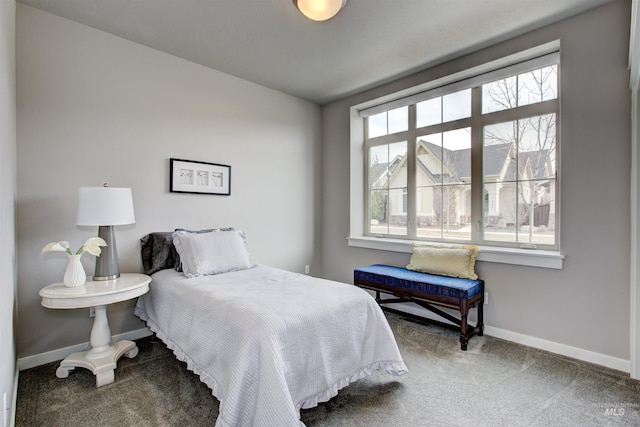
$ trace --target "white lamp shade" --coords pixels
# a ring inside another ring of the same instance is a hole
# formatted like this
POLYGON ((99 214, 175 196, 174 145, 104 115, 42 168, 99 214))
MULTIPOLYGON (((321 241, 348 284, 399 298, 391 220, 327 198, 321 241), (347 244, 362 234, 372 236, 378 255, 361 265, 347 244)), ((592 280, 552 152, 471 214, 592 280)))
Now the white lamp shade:
POLYGON ((346 3, 346 0, 293 0, 300 11, 309 19, 317 21, 324 21, 333 17, 343 8, 346 3))
POLYGON ((80 187, 79 192, 77 218, 76 224, 80 226, 106 226, 131 224, 135 222, 132 194, 131 188, 95 187, 80 187))

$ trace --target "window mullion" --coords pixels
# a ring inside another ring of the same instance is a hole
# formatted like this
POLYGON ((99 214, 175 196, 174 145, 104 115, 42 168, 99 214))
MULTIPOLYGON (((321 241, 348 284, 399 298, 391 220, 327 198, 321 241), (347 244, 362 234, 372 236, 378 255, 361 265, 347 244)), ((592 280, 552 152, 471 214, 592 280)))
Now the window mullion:
POLYGON ((483 167, 483 138, 482 103, 482 86, 472 88, 472 112, 471 135, 471 223, 471 240, 474 242, 481 242, 484 240, 483 199, 484 188, 483 167))
POLYGON ((483 123, 485 126, 497 123, 516 120, 525 118, 553 113, 558 113, 559 109, 559 99, 555 99, 551 100, 545 101, 536 104, 532 104, 520 107, 483 114, 483 123))
POLYGON ((368 118, 363 121, 364 131, 363 129, 365 143, 363 144, 364 172, 365 179, 363 183, 364 189, 364 200, 365 206, 363 210, 363 224, 366 224, 363 231, 365 235, 370 235, 369 216, 370 218, 370 189, 369 184, 370 180, 369 157, 369 141, 368 118))
POLYGON ((416 239, 417 235, 417 206, 416 169, 417 165, 416 146, 416 104, 411 104, 408 109, 409 121, 409 134, 407 140, 407 228, 407 234, 409 239, 416 239))

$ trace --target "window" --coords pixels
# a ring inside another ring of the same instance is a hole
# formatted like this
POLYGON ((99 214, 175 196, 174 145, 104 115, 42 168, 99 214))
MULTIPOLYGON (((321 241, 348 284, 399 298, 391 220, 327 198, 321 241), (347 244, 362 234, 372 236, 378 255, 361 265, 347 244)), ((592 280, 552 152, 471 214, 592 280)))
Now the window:
POLYGON ((363 235, 399 239, 469 243, 520 248, 558 249, 558 174, 559 54, 556 48, 552 51, 502 62, 499 66, 439 85, 359 110, 364 126, 365 183, 363 235))

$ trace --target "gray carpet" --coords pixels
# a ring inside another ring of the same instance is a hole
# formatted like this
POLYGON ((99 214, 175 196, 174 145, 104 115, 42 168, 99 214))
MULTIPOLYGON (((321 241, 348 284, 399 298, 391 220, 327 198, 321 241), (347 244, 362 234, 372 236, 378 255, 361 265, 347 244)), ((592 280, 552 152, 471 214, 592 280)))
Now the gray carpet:
MULTIPOLYGON (((486 336, 471 338, 467 352, 460 351, 457 333, 435 326, 428 326, 387 314, 409 372, 401 378, 378 372, 345 388, 333 399, 314 408, 301 411, 302 421, 308 426, 336 427, 343 426, 599 426, 615 425, 640 426, 640 381, 631 380, 627 374, 486 336)), ((115 373, 115 383, 96 389, 95 380, 90 371, 78 368, 65 379, 55 378, 57 362, 20 372, 16 417, 17 426, 203 426, 213 426, 218 413, 218 402, 203 383, 159 341, 146 338, 137 342, 141 352, 133 359, 121 358, 115 373)))

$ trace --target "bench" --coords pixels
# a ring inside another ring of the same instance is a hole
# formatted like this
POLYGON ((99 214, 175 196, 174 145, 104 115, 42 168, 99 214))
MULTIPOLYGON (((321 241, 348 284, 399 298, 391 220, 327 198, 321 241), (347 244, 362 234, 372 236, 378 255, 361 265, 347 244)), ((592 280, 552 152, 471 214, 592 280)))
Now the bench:
POLYGON ((461 350, 466 351, 469 339, 475 335, 483 336, 483 327, 484 281, 479 279, 471 279, 451 277, 413 271, 405 268, 376 264, 354 269, 354 284, 362 288, 376 291, 376 301, 384 310, 408 317, 414 317, 427 322, 454 329, 460 332, 460 338, 461 350), (389 304, 406 303, 413 302, 447 320, 454 324, 436 321, 383 306, 389 304), (473 307, 477 307, 477 322, 475 326, 469 325, 467 319, 468 313, 473 307), (441 310, 437 306, 459 310, 461 317, 459 319, 441 310), (380 298, 380 292, 393 295, 397 298, 380 298))

